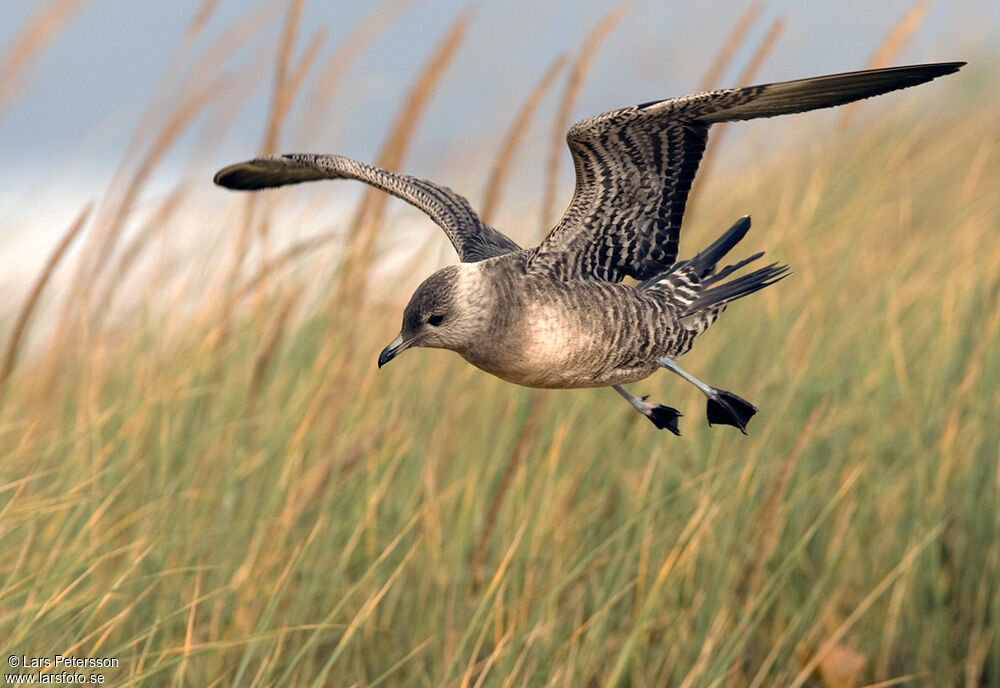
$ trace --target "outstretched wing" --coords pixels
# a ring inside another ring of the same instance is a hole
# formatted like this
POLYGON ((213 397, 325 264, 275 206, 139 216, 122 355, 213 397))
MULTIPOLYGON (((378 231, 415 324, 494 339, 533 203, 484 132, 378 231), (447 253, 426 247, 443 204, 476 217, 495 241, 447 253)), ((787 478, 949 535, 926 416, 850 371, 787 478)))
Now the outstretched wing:
POLYGON ((449 189, 426 180, 398 174, 337 155, 309 154, 291 154, 264 157, 228 166, 219 171, 214 178, 214 183, 227 188, 241 190, 253 190, 325 179, 352 179, 364 182, 401 199, 421 210, 442 228, 456 249, 463 262, 475 262, 521 249, 514 241, 481 220, 464 197, 449 189))
POLYGON ((861 71, 758 86, 710 92, 638 105, 598 115, 578 122, 568 132, 567 139, 576 170, 576 191, 567 211, 532 255, 531 266, 563 278, 594 278, 617 282, 627 275, 642 281, 663 272, 675 261, 681 224, 689 191, 706 144, 708 129, 713 123, 783 115, 839 105, 919 84, 958 70, 965 62, 953 62, 861 71))

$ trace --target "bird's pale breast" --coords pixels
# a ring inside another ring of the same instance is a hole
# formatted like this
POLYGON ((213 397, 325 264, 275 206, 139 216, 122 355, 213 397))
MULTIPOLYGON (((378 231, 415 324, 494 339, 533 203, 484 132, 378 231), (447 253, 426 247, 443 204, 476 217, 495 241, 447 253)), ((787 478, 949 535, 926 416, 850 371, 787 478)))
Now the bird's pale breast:
POLYGON ((656 358, 665 354, 677 324, 657 300, 648 298, 626 285, 584 280, 566 282, 524 276, 519 287, 509 291, 502 307, 505 312, 492 336, 485 339, 482 347, 462 353, 469 362, 510 382, 532 387, 561 388, 595 387, 626 383, 645 378, 657 369, 656 358))

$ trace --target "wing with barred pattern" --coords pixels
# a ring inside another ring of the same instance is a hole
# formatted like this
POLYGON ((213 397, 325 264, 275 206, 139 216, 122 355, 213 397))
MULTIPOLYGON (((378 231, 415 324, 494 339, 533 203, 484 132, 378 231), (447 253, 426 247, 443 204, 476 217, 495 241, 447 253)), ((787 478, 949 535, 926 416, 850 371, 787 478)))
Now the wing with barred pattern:
POLYGON ((676 260, 679 236, 688 194, 706 144, 709 127, 715 123, 789 114, 840 105, 922 83, 958 70, 965 62, 952 62, 860 71, 750 87, 716 91, 638 105, 598 115, 576 123, 566 135, 576 171, 576 191, 566 213, 532 255, 531 266, 564 279, 588 278, 619 281, 627 275, 642 281, 664 272, 676 260))
POLYGON ((253 190, 324 179, 352 179, 364 182, 401 199, 421 210, 443 229, 464 262, 475 262, 521 249, 514 241, 481 220, 464 197, 448 188, 423 179, 399 174, 337 155, 309 154, 291 154, 264 157, 228 166, 217 173, 214 178, 215 184, 237 190, 253 190))

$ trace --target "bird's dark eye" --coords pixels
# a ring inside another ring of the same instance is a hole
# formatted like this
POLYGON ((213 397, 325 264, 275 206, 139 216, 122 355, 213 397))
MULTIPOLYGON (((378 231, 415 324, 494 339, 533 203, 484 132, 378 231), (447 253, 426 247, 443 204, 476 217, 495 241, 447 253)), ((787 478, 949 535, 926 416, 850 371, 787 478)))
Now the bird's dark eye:
POLYGON ((430 326, 435 327, 441 324, 444 319, 444 315, 433 315, 428 318, 427 322, 430 326))

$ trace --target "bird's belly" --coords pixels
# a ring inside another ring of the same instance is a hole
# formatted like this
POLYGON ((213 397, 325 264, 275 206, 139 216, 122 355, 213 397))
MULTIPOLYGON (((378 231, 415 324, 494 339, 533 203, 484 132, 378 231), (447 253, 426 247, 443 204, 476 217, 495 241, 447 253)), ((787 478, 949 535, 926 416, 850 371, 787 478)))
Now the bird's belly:
POLYGON ((596 387, 627 383, 645 378, 657 369, 655 360, 642 360, 615 349, 600 318, 567 317, 565 308, 554 305, 533 307, 526 310, 519 324, 503 342, 493 340, 490 355, 477 355, 475 351, 462 354, 470 363, 507 381, 525 386, 543 388, 573 388, 596 387))
POLYGON ((583 374, 579 371, 562 371, 551 368, 528 367, 518 370, 507 369, 493 373, 498 377, 512 383, 528 387, 554 389, 572 389, 610 386, 624 384, 644 379, 655 372, 655 366, 641 366, 629 368, 618 368, 608 371, 597 371, 592 375, 583 374))

